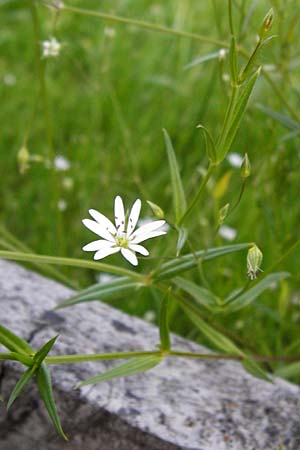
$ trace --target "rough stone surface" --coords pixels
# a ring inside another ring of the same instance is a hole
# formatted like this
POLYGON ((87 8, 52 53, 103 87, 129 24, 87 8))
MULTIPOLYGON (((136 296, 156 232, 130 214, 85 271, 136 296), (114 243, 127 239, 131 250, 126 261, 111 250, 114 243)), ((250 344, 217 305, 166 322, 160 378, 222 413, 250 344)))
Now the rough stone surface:
MULTIPOLYGON (((300 407, 299 388, 277 378, 273 385, 256 379, 245 373, 237 362, 205 361, 182 359, 168 359, 159 366, 147 373, 87 387, 75 392, 72 387, 79 381, 112 367, 116 362, 83 363, 75 365, 59 365, 51 367, 56 399, 64 429, 70 439, 69 443, 62 442, 57 436, 38 397, 34 383, 30 384, 6 416, 4 405, 0 407, 0 450, 169 450, 183 449, 196 450, 278 450, 280 444, 287 450, 300 450, 300 428, 299 419, 300 407)), ((58 312, 51 311, 57 303, 69 297, 72 291, 57 283, 24 269, 16 264, 0 261, 0 322, 27 340, 37 348, 56 334, 61 335, 51 354, 64 354, 152 349, 158 340, 156 328, 137 318, 131 317, 99 302, 78 305, 58 312)), ((6 400, 22 369, 18 363, 0 362, 0 395, 6 400)), ((202 347, 174 335, 173 342, 176 349, 185 350, 204 351, 202 347)))

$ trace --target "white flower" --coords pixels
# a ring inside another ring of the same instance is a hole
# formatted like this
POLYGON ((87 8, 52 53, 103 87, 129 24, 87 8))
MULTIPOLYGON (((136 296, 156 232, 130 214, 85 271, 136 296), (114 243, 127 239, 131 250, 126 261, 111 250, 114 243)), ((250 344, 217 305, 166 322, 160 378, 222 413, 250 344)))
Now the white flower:
POLYGON ((135 253, 139 253, 147 257, 149 254, 148 250, 139 244, 145 240, 166 234, 162 229, 166 220, 159 220, 143 225, 134 231, 139 218, 141 207, 141 200, 137 198, 131 209, 128 219, 126 221, 123 202, 120 196, 116 196, 114 204, 115 226, 109 219, 99 212, 93 209, 88 210, 94 220, 85 219, 81 222, 90 230, 101 237, 102 239, 91 242, 83 247, 83 251, 95 251, 94 259, 99 260, 109 255, 116 253, 120 251, 124 258, 128 260, 134 266, 139 264, 135 253))
POLYGON ((54 159, 54 166, 57 171, 66 171, 70 169, 70 162, 68 159, 61 155, 56 155, 54 159))
POLYGON ((236 229, 233 228, 226 225, 221 225, 218 232, 220 236, 226 240, 231 241, 232 241, 236 238, 237 234, 237 233, 236 229))
POLYGON ((241 154, 234 152, 232 152, 228 154, 226 159, 227 159, 230 165, 235 168, 241 168, 241 166, 243 162, 243 158, 241 154))
POLYGON ((59 53, 61 48, 61 44, 53 37, 49 40, 46 40, 42 42, 42 49, 43 57, 47 58, 48 57, 54 57, 58 56, 59 53))

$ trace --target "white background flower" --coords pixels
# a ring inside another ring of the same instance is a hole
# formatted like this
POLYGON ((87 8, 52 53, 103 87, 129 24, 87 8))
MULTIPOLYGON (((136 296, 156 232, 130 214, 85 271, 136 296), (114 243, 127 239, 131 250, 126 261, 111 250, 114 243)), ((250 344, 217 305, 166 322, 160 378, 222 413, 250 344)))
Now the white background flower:
POLYGON ((102 213, 90 208, 89 212, 94 220, 86 219, 82 221, 87 228, 102 238, 102 239, 91 242, 83 247, 83 251, 95 251, 94 259, 99 260, 107 256, 121 251, 123 257, 133 265, 138 265, 137 253, 147 256, 149 255, 148 249, 139 244, 145 240, 166 234, 166 231, 162 230, 165 220, 159 220, 148 223, 135 230, 139 218, 141 207, 141 200, 137 198, 131 209, 128 219, 126 221, 123 202, 120 196, 116 196, 114 205, 115 219, 115 225, 106 217, 102 213))
POLYGON ((61 48, 61 44, 53 37, 49 40, 46 40, 42 42, 42 49, 43 57, 47 58, 48 57, 54 57, 58 56, 61 48))

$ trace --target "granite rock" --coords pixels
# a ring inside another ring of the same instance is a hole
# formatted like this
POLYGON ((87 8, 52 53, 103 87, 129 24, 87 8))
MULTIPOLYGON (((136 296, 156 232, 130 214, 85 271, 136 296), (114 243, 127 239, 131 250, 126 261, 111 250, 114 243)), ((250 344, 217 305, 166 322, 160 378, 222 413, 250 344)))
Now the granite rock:
MULTIPOLYGON (((284 450, 300 450, 300 426, 299 422, 300 404, 299 387, 276 378, 273 384, 254 378, 245 372, 238 363, 230 361, 205 361, 170 358, 147 373, 82 388, 79 392, 72 389, 79 381, 113 367, 117 362, 98 362, 51 366, 55 395, 64 430, 70 439, 69 443, 64 442, 56 435, 37 393, 34 383, 29 385, 6 415, 4 405, 0 406, 0 450, 133 450, 277 450, 282 443, 284 450)), ((60 302, 74 293, 62 285, 9 262, 0 261, 0 323, 7 327, 30 342, 33 347, 38 348, 55 335, 60 334, 51 354, 62 354, 143 350, 151 350, 158 342, 157 329, 149 323, 123 313, 101 302, 82 304, 56 312, 52 309, 60 302)), ((0 394, 5 400, 23 370, 18 363, 0 362, 0 394)), ((207 352, 203 347, 177 336, 172 336, 173 346, 179 350, 207 352)))

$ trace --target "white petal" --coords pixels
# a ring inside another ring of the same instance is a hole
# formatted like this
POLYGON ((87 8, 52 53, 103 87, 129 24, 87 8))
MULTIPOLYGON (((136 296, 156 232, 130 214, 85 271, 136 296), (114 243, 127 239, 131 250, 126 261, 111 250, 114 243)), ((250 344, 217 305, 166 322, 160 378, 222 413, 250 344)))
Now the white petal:
POLYGON ((141 207, 141 200, 139 199, 137 199, 133 205, 129 216, 127 230, 127 235, 129 236, 133 231, 138 221, 140 213, 141 207))
POLYGON ((86 245, 81 249, 84 251, 97 251, 103 248, 108 248, 113 246, 115 244, 112 242, 110 242, 106 240, 96 240, 86 245))
POLYGON ((135 252, 137 252, 145 256, 148 256, 149 255, 149 251, 144 247, 140 245, 132 244, 128 247, 135 252))
POLYGON ((99 260, 105 257, 115 253, 119 252, 120 248, 121 247, 111 247, 109 248, 104 248, 96 252, 94 256, 94 260, 99 260))
POLYGON ((125 229, 125 218, 124 207, 123 202, 120 196, 117 196, 115 199, 114 210, 115 216, 115 220, 116 228, 118 232, 123 233, 125 229))
POLYGON ((108 230, 98 223, 92 220, 88 219, 83 219, 82 222, 88 229, 101 237, 111 242, 115 242, 115 240, 113 236, 107 231, 108 230))
POLYGON ((149 223, 142 226, 135 231, 132 236, 135 237, 135 236, 139 236, 142 234, 147 234, 162 227, 165 223, 165 220, 156 220, 158 221, 153 221, 149 223))
POLYGON ((136 256, 134 252, 128 249, 122 248, 121 247, 121 252, 125 259, 129 261, 132 265, 136 266, 138 265, 138 261, 136 256))
POLYGON ((93 209, 90 209, 89 212, 93 219, 101 225, 106 229, 112 234, 116 234, 116 229, 112 222, 105 216, 99 212, 93 209))
POLYGON ((132 244, 138 244, 146 240, 166 234, 166 231, 161 231, 157 230, 159 231, 154 231, 143 235, 139 235, 131 240, 131 242, 130 246, 132 246, 132 244))

